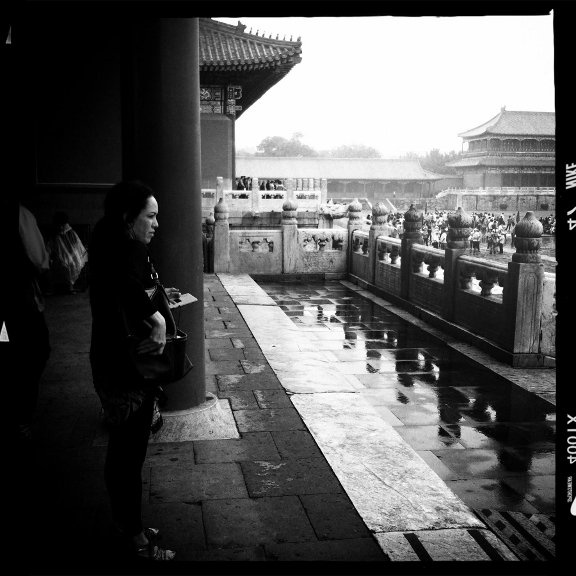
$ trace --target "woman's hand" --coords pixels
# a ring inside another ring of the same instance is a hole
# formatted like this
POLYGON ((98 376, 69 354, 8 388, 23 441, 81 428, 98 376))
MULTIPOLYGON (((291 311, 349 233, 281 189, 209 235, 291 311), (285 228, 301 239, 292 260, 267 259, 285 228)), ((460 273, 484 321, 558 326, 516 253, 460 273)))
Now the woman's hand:
POLYGON ((160 312, 156 312, 146 320, 152 325, 150 335, 138 345, 136 349, 139 354, 161 355, 163 351, 166 343, 166 323, 164 318, 160 312))
POLYGON ((165 291, 167 295, 169 300, 172 302, 177 301, 177 299, 181 297, 181 292, 176 288, 172 287, 170 288, 165 288, 165 291))

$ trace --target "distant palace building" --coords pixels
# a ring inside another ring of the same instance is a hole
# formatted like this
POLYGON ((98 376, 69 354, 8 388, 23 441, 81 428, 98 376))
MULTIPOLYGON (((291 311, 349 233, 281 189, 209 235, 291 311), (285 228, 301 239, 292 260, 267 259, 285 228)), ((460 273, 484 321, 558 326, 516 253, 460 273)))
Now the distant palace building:
POLYGON ((388 199, 399 209, 408 208, 411 203, 423 208, 428 199, 434 196, 436 192, 451 186, 460 185, 461 179, 434 173, 423 168, 416 159, 350 158, 289 157, 236 156, 236 176, 258 177, 260 179, 277 179, 284 180, 291 178, 300 181, 327 179, 327 198, 337 199, 364 198, 373 204, 388 199))
POLYGON ((296 41, 262 36, 258 33, 245 32, 246 26, 239 22, 236 26, 218 22, 209 18, 199 18, 199 31, 201 103, 202 177, 202 188, 213 187, 217 176, 231 182, 239 172, 235 168, 235 120, 281 79, 301 60, 302 45, 299 37, 296 41))
POLYGON ((503 107, 500 113, 490 120, 480 126, 459 134, 463 139, 463 158, 446 165, 458 169, 462 175, 464 188, 529 187, 534 188, 555 187, 555 112, 536 112, 508 111, 503 107))

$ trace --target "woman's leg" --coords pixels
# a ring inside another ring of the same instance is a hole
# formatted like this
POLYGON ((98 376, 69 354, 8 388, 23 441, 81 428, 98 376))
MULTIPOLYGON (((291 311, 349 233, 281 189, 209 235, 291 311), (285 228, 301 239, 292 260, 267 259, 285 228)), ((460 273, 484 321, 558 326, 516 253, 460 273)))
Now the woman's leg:
POLYGON ((146 455, 153 412, 153 398, 146 398, 140 408, 131 414, 126 421, 119 425, 111 427, 105 467, 105 477, 112 510, 113 517, 119 528, 129 537, 134 537, 141 533, 143 529, 141 514, 142 484, 142 468, 146 455))

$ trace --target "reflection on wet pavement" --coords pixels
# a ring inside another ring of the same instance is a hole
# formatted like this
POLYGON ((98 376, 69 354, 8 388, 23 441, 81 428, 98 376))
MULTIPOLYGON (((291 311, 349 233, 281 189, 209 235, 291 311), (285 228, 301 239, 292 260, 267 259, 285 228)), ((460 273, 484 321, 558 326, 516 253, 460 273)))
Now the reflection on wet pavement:
MULTIPOLYGON (((548 402, 513 385, 505 379, 447 346, 441 341, 375 303, 342 286, 339 282, 301 283, 259 281, 260 285, 304 334, 300 351, 310 350, 310 346, 326 355, 323 361, 306 360, 307 379, 314 378, 314 370, 322 371, 328 361, 338 373, 354 378, 362 385, 357 390, 380 416, 395 429, 464 502, 473 508, 554 514, 554 488, 555 408, 548 402)), ((290 352, 286 356, 288 370, 290 352)))

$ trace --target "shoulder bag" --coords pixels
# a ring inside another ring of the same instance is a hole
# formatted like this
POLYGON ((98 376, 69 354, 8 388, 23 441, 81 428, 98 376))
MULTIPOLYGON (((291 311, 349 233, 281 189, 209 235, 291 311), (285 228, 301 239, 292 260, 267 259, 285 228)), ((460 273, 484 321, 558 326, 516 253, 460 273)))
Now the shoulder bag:
POLYGON ((149 295, 166 322, 166 344, 161 355, 141 354, 136 351, 138 344, 143 340, 142 336, 135 335, 135 331, 141 334, 142 330, 129 330, 126 315, 124 315, 128 333, 128 349, 132 365, 138 373, 149 384, 164 384, 181 380, 194 366, 186 354, 187 334, 178 328, 169 305, 169 299, 162 284, 158 283, 149 295))

